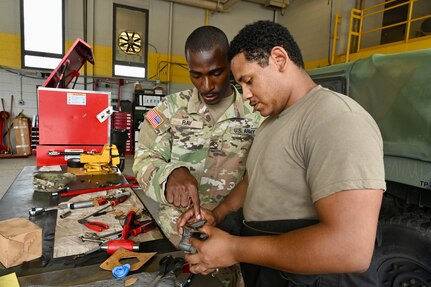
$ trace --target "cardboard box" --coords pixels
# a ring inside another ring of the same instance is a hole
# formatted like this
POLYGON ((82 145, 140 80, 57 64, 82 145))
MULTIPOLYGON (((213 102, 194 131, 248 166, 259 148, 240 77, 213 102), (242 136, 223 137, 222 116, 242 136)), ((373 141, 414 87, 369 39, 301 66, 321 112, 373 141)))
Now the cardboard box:
POLYGON ((8 220, 0 221, 0 244, 1 248, 0 257, 0 262, 7 268, 18 265, 26 261, 29 261, 41 257, 42 253, 42 230, 39 226, 24 218, 20 217, 16 217, 8 220))
POLYGON ((17 116, 13 121, 13 126, 15 139, 16 153, 18 155, 31 155, 30 133, 29 130, 29 119, 23 116, 17 116))

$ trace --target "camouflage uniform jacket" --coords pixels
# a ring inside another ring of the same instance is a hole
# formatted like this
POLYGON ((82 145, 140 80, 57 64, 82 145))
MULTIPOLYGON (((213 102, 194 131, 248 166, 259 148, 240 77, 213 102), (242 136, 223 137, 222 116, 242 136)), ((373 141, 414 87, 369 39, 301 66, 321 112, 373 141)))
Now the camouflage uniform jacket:
POLYGON ((259 113, 253 113, 252 107, 243 101, 241 94, 235 88, 235 101, 215 123, 212 118, 205 104, 198 95, 196 88, 167 96, 153 110, 160 123, 147 115, 141 127, 138 144, 135 151, 135 159, 133 170, 146 195, 158 202, 167 203, 164 194, 164 187, 168 177, 173 170, 179 167, 187 167, 198 182, 202 206, 216 205, 236 186, 243 177, 247 156, 255 134, 256 129, 260 124, 262 119, 259 113))
POLYGON ((164 192, 167 179, 171 172, 178 167, 187 167, 197 180, 199 187, 201 206, 212 209, 241 181, 245 171, 246 160, 257 128, 263 120, 259 113, 253 113, 252 107, 243 101, 242 95, 235 89, 235 101, 221 116, 215 123, 207 107, 198 94, 197 88, 166 96, 160 104, 146 114, 140 130, 139 141, 135 150, 135 160, 133 166, 134 173, 145 194, 157 202, 161 203, 157 211, 152 214, 167 237, 176 245, 179 239, 175 225, 176 218, 183 212, 167 203, 164 192))

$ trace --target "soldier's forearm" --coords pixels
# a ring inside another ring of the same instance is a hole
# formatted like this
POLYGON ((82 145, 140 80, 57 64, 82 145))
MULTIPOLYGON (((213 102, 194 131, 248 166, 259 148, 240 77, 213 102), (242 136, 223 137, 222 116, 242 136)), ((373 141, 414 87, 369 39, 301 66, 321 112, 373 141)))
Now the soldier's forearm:
POLYGON ((247 173, 242 180, 234 189, 213 211, 217 224, 221 223, 226 216, 230 213, 239 210, 243 205, 245 198, 248 185, 248 178, 247 173))

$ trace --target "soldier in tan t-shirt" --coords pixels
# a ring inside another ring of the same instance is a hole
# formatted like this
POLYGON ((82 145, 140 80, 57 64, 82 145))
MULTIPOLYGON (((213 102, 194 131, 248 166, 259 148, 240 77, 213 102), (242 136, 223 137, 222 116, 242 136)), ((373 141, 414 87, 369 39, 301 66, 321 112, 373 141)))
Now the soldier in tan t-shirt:
POLYGON ((384 182, 379 180, 385 176, 382 166, 382 151, 383 145, 379 130, 374 120, 359 104, 347 96, 317 86, 290 107, 284 110, 276 117, 271 117, 263 123, 253 144, 247 163, 249 181, 246 199, 244 205, 244 215, 247 221, 299 219, 318 219, 314 205, 319 200, 339 191, 349 189, 361 189, 376 186, 384 187, 384 182))
MULTIPOLYGON (((208 235, 207 240, 190 239, 191 244, 197 249, 197 253, 186 255, 192 272, 207 274, 218 268, 240 263, 246 287, 281 286, 377 286, 373 260, 373 253, 377 230, 378 215, 385 187, 382 138, 376 123, 366 111, 352 99, 316 85, 305 71, 300 50, 287 29, 279 24, 268 21, 258 21, 243 28, 230 44, 229 56, 231 60, 231 68, 236 81, 242 86, 244 98, 263 116, 268 117, 257 131, 246 165, 247 173, 242 182, 212 211, 201 209, 201 214, 208 222, 200 230, 208 235), (231 235, 215 227, 228 214, 241 208, 244 212, 244 222, 240 237, 231 235)), ((178 223, 180 233, 184 224, 193 218, 193 209, 183 214, 178 223)))

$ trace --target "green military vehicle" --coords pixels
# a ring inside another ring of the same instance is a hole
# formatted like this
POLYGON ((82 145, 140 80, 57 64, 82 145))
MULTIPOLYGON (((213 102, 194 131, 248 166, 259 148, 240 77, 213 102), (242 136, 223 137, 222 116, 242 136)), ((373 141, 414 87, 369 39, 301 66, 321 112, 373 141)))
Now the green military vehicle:
POLYGON ((380 215, 381 232, 376 250, 378 257, 378 276, 382 286, 410 287, 415 286, 431 286, 431 89, 431 49, 387 55, 376 55, 353 62, 308 70, 314 81, 323 86, 350 96, 358 102, 373 116, 380 128, 384 142, 385 168, 387 187, 380 215))

